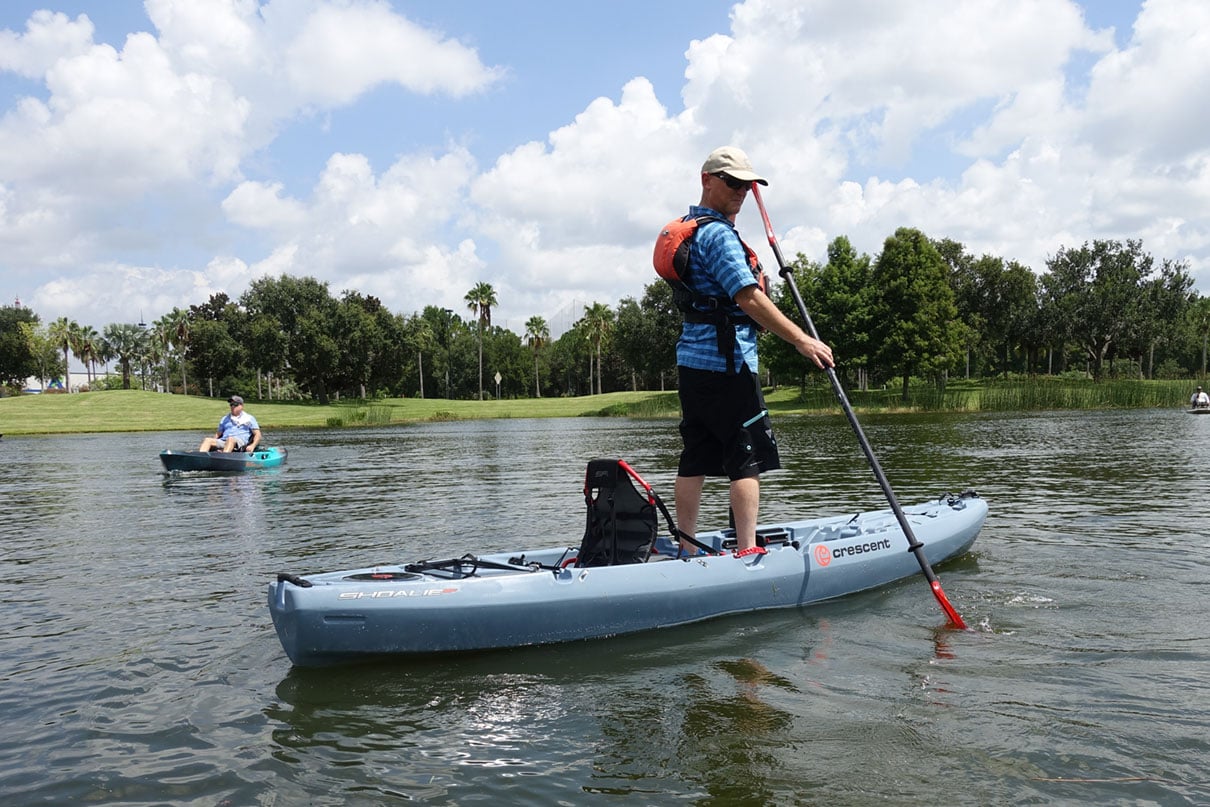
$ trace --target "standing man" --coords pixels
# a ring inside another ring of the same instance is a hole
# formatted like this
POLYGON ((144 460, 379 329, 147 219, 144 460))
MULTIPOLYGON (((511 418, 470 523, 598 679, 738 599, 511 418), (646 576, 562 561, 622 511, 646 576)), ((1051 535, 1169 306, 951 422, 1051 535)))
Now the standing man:
POLYGON ((257 420, 243 409, 244 402, 241 396, 233 395, 227 400, 231 411, 220 420, 214 437, 203 438, 198 450, 205 452, 217 449, 228 453, 236 450, 250 452, 254 451, 261 438, 261 432, 257 420))
POLYGON ((675 503, 680 529, 695 536, 705 476, 727 476, 730 481, 730 504, 737 536, 737 556, 765 553, 755 542, 759 503, 759 473, 780 468, 778 451, 758 378, 757 328, 773 332, 820 368, 834 366, 830 346, 813 338, 783 314, 763 290, 763 276, 753 252, 741 240, 734 224, 753 182, 769 183, 754 172, 748 157, 741 149, 729 145, 712 151, 701 168, 700 179, 702 190, 699 204, 690 207, 688 217, 700 222, 689 243, 688 273, 684 280, 692 294, 677 301, 685 317, 677 345, 678 391, 682 413, 680 428, 684 446, 675 483, 675 503), (712 308, 727 315, 725 319, 701 315, 712 308))

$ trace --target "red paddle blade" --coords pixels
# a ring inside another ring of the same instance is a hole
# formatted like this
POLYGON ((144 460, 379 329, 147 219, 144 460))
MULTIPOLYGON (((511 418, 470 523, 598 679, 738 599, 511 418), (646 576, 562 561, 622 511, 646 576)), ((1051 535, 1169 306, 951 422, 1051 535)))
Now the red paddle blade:
POLYGON ((942 588, 939 580, 935 579, 931 582, 933 593, 951 622, 956 628, 966 630, 967 626, 960 616, 949 601, 942 588))

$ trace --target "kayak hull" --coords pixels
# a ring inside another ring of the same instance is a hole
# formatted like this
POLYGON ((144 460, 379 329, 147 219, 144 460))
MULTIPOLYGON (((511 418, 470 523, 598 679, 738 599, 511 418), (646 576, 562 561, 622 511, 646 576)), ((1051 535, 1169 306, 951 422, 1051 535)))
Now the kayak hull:
MULTIPOLYGON (((268 603, 275 630, 289 659, 297 666, 320 666, 388 656, 409 656, 527 646, 605 637, 685 624, 736 613, 801 606, 869 589, 920 573, 920 567, 892 511, 886 510, 761 527, 761 533, 770 536, 766 554, 737 557, 732 553, 676 559, 673 544, 661 536, 651 560, 640 564, 585 568, 574 567, 575 547, 564 546, 530 551, 478 556, 472 576, 452 577, 420 566, 388 565, 304 576, 282 575, 268 587, 268 603)), ((930 565, 967 552, 988 514, 985 501, 970 493, 904 509, 930 565)), ((724 547, 730 534, 722 531, 697 535, 707 546, 724 547)))
POLYGON ((288 452, 285 448, 273 447, 259 448, 252 453, 210 451, 212 452, 163 450, 160 454, 160 459, 166 471, 173 472, 201 471, 222 472, 239 472, 281 466, 286 460, 288 452))

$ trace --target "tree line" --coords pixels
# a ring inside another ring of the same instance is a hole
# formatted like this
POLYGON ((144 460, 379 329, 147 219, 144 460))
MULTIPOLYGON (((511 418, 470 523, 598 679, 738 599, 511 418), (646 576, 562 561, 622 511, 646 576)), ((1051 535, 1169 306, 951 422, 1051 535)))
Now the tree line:
MULTIPOLYGON (((150 324, 113 323, 98 331, 62 317, 43 325, 37 313, 19 305, 0 308, 0 384, 18 390, 27 377, 64 380, 71 355, 86 368, 89 388, 121 386, 219 397, 235 393, 266 399, 412 397, 464 399, 573 396, 628 389, 665 389, 675 387, 675 344, 681 322, 668 285, 654 277, 639 299, 624 297, 615 308, 594 301, 572 328, 554 340, 544 317, 530 316, 521 335, 492 324, 491 313, 500 304, 490 283, 478 283, 464 295, 465 313, 430 305, 412 314, 390 313, 377 298, 346 289, 337 297, 313 277, 258 278, 236 301, 221 293, 187 309, 175 308, 150 324)), ((1210 300, 1195 293, 1185 262, 1152 258, 1138 241, 1096 241, 1056 252, 1041 273, 992 255, 974 257, 958 241, 930 239, 918 230, 903 227, 886 239, 877 257, 857 253, 843 235, 829 245, 825 264, 797 255, 792 273, 821 335, 835 350, 838 374, 852 389, 901 384, 923 381, 943 386, 948 378, 1077 373, 1092 377, 1188 378, 1205 376, 1210 300)), ((814 383, 805 362, 776 337, 762 335, 762 371, 768 384, 814 383)), ((773 297, 792 320, 799 316, 784 283, 773 297)))

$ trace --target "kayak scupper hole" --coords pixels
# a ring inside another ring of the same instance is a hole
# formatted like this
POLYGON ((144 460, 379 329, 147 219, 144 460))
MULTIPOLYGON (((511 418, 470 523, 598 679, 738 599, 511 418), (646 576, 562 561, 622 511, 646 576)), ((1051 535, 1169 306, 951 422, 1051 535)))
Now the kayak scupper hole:
POLYGON ((342 613, 340 614, 324 614, 323 621, 328 624, 363 624, 365 621, 365 614, 342 613))

